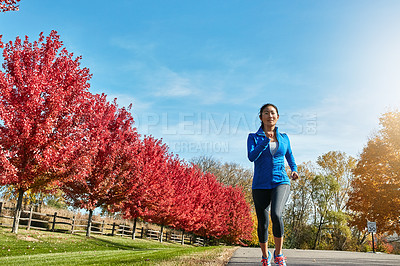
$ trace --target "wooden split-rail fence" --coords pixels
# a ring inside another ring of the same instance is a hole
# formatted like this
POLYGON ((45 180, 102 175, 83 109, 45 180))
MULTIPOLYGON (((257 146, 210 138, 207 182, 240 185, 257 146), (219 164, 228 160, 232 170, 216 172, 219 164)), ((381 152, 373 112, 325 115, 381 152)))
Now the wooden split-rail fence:
MULTIPOLYGON (((204 238, 192 234, 188 234, 183 231, 173 230, 157 230, 136 226, 136 220, 131 223, 126 221, 116 220, 111 223, 107 222, 104 219, 100 221, 92 220, 90 226, 90 234, 96 234, 126 237, 148 239, 156 240, 161 242, 165 241, 191 245, 205 246, 204 238)), ((81 216, 73 215, 72 217, 62 216, 55 212, 52 214, 38 212, 34 211, 33 205, 27 210, 21 210, 19 225, 20 228, 24 227, 28 230, 32 229, 50 231, 54 231, 74 234, 77 233, 87 232, 88 223, 88 219, 82 219, 81 216)), ((0 226, 8 227, 12 227, 14 216, 8 214, 10 213, 15 213, 15 207, 10 207, 6 206, 5 202, 0 202, 0 226)))

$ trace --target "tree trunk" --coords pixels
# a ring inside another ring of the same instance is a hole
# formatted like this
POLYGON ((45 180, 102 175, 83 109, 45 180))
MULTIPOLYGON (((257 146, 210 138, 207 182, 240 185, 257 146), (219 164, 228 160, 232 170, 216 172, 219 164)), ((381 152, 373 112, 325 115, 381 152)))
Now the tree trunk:
POLYGON ((164 225, 161 225, 160 236, 160 241, 162 244, 163 240, 163 233, 164 225))
POLYGON ((363 244, 366 238, 369 233, 367 232, 366 231, 363 235, 361 240, 359 240, 359 243, 360 245, 363 244))
POLYGON ((323 223, 324 216, 322 216, 320 220, 316 236, 314 243, 314 245, 313 249, 315 250, 317 246, 320 233, 321 233, 321 229, 324 222, 323 223))
POLYGON ((13 222, 12 233, 18 234, 18 229, 20 217, 22 207, 22 203, 24 191, 21 188, 18 192, 18 198, 17 205, 15 211, 14 218, 13 222))
POLYGON ((132 239, 135 239, 136 228, 137 222, 137 218, 135 218, 134 221, 132 232, 132 239))
POLYGON ((86 236, 89 237, 90 237, 91 228, 92 222, 93 210, 89 210, 89 214, 87 228, 86 236))

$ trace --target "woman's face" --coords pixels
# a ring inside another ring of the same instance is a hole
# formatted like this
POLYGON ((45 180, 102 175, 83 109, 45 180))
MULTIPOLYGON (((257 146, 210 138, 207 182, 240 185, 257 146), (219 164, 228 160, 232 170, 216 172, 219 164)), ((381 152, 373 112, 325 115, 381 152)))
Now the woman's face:
POLYGON ((266 106, 268 107, 264 108, 260 116, 260 118, 264 125, 268 127, 275 126, 279 118, 279 116, 276 110, 273 106, 266 106))

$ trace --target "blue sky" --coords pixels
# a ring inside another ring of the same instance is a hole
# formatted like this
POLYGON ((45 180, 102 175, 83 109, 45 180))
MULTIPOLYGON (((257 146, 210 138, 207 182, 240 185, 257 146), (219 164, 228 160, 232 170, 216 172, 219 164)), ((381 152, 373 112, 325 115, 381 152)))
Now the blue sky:
POLYGON ((172 151, 187 160, 199 155, 211 155, 225 162, 236 162, 246 167, 253 167, 246 157, 246 142, 248 133, 257 131, 259 124, 257 115, 260 105, 270 102, 278 106, 280 114, 279 129, 289 134, 297 162, 315 161, 317 157, 331 150, 343 151, 355 157, 361 152, 369 137, 378 127, 378 117, 385 112, 400 106, 400 1, 287 0, 279 1, 244 0, 208 1, 134 1, 21 0, 19 12, 0 13, 0 31, 4 42, 28 35, 31 41, 36 40, 41 31, 48 35, 52 29, 58 31, 68 51, 83 56, 82 65, 89 68, 92 74, 91 89, 93 93, 106 93, 111 101, 115 96, 121 106, 133 105, 133 112, 139 132, 162 138, 172 151))

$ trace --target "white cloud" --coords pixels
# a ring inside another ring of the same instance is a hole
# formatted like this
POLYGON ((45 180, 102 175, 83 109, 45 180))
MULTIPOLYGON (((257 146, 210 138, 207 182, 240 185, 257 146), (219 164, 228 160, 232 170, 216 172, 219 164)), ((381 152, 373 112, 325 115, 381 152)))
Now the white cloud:
POLYGON ((107 94, 107 99, 108 101, 112 101, 116 98, 117 99, 117 103, 119 107, 123 107, 127 108, 128 106, 132 104, 132 113, 136 121, 137 117, 136 118, 137 114, 144 113, 150 113, 153 107, 153 103, 149 102, 148 101, 144 102, 137 98, 129 94, 119 93, 109 93, 111 94, 107 94))
POLYGON ((193 96, 198 93, 192 84, 190 79, 182 76, 175 72, 165 67, 158 67, 151 75, 151 80, 150 82, 155 91, 152 94, 158 97, 180 97, 193 96))
POLYGON ((130 37, 126 37, 118 36, 119 37, 114 37, 110 39, 110 41, 111 45, 128 51, 139 57, 152 57, 156 48, 157 48, 157 44, 154 42, 144 41, 140 41, 137 39, 131 39, 130 37))

